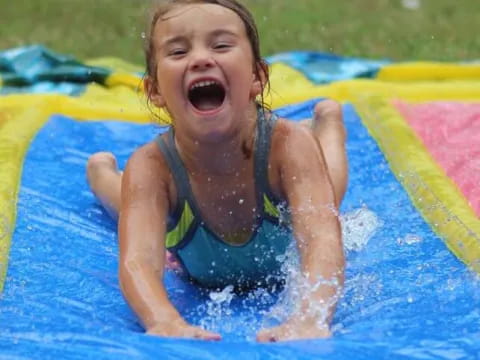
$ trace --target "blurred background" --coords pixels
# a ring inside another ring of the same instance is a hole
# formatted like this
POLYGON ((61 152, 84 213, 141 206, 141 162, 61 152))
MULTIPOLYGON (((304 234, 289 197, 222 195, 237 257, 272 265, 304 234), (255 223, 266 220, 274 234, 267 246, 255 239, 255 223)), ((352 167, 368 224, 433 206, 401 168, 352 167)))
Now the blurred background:
MULTIPOLYGON (((243 0, 255 16, 260 31, 263 56, 285 51, 298 50, 316 50, 350 56, 373 58, 387 58, 395 61, 408 60, 430 60, 453 61, 480 59, 480 0, 277 0, 243 0)), ((81 60, 105 56, 119 57, 132 63, 143 65, 143 41, 151 0, 20 0, 14 1, 0 0, 0 50, 31 44, 42 44, 57 52, 73 55, 81 60)))

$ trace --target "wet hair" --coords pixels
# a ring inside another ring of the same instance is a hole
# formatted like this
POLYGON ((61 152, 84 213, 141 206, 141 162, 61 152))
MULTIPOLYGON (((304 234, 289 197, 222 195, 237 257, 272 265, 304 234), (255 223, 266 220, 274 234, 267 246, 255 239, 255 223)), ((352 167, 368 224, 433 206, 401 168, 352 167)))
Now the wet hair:
MULTIPOLYGON (((269 108, 264 99, 264 90, 269 91, 270 87, 268 66, 265 60, 261 57, 258 30, 253 17, 249 10, 243 5, 236 0, 163 0, 158 2, 152 13, 152 15, 149 28, 147 32, 145 47, 146 73, 156 84, 157 80, 156 71, 155 51, 153 37, 157 22, 163 20, 163 18, 170 10, 184 5, 199 4, 212 4, 221 6, 231 10, 237 14, 243 22, 253 55, 255 76, 260 79, 262 74, 265 79, 260 96, 261 100, 256 102, 264 108, 269 108)), ((146 96, 150 99, 150 93, 146 96)))

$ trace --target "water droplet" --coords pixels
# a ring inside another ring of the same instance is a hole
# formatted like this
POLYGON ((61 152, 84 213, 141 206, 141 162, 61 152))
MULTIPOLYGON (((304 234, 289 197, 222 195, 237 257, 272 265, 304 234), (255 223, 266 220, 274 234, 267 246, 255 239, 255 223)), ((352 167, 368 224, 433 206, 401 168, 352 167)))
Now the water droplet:
POLYGON ((229 285, 222 290, 223 291, 215 292, 210 292, 209 295, 210 298, 214 303, 219 304, 224 303, 228 303, 232 300, 234 295, 233 291, 234 289, 233 285, 229 285))
POLYGON ((276 260, 279 262, 284 262, 286 258, 286 255, 284 254, 280 255, 278 255, 276 256, 276 260))
POLYGON ((145 39, 146 37, 146 33, 145 32, 141 32, 140 36, 141 36, 142 39, 145 39))
POLYGON ((406 244, 408 245, 412 245, 414 244, 419 243, 423 240, 422 239, 420 236, 413 234, 408 234, 403 238, 397 238, 397 243, 400 245, 406 244))
POLYGON ((244 199, 239 199, 239 204, 243 204, 244 203, 244 199))
POLYGON ((421 242, 422 240, 423 239, 419 236, 414 234, 407 234, 407 236, 405 238, 405 243, 408 245, 410 245, 421 242))

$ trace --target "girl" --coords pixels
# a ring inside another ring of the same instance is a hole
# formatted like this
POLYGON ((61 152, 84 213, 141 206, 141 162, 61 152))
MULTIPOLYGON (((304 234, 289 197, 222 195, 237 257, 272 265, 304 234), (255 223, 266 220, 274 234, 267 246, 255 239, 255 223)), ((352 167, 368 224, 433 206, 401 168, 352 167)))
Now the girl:
POLYGON ((286 252, 290 241, 296 241, 300 256, 302 275, 311 288, 305 288, 290 319, 280 326, 260 331, 257 336, 259 341, 275 341, 329 336, 329 324, 343 280, 344 258, 337 209, 346 189, 347 167, 344 144, 345 136, 339 105, 329 100, 316 105, 314 120, 308 126, 279 119, 258 101, 268 83, 268 69, 260 54, 257 30, 250 13, 235 0, 172 0, 157 9, 153 17, 146 50, 147 74, 144 83, 149 101, 170 114, 173 122, 169 132, 140 148, 132 155, 122 176, 112 154, 98 152, 89 159, 87 170, 90 186, 105 206, 119 215, 120 268, 119 273, 121 287, 125 297, 150 334, 218 340, 220 335, 188 324, 169 301, 162 279, 165 266, 172 259, 190 278, 201 286, 219 288, 232 284, 239 290, 265 285, 279 274, 281 256, 286 252), (327 315, 320 318, 317 310, 320 303, 328 308, 327 315))

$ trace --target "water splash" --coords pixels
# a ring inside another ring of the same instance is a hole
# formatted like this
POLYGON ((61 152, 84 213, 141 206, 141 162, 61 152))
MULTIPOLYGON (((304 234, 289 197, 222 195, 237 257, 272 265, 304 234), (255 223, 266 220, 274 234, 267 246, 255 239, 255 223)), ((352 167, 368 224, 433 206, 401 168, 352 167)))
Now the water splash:
POLYGON ((197 311, 205 314, 202 318, 199 324, 203 328, 215 331, 223 330, 231 333, 232 329, 230 327, 226 328, 222 327, 223 319, 232 315, 233 311, 232 307, 230 305, 235 296, 233 285, 229 285, 220 291, 213 291, 208 294, 209 299, 204 304, 200 305, 197 311))
POLYGON ((342 293, 342 287, 340 286, 338 274, 334 274, 331 278, 325 278, 321 276, 314 277, 304 274, 301 270, 299 253, 294 243, 281 258, 283 262, 281 271, 285 284, 278 296, 277 302, 271 307, 263 312, 262 327, 267 328, 283 323, 294 316, 298 320, 309 320, 314 319, 318 328, 323 329, 327 326, 332 309, 340 298, 342 293), (322 300, 318 300, 318 296, 319 292, 324 292, 325 288, 329 288, 331 295, 326 299, 322 300))
MULTIPOLYGON (((325 328, 332 310, 343 294, 343 289, 339 282, 339 274, 335 274, 329 278, 319 276, 313 279, 302 273, 300 266, 300 257, 294 242, 284 255, 277 256, 277 260, 282 262, 282 275, 285 280, 285 285, 278 297, 278 301, 270 308, 262 313, 263 317, 262 322, 262 327, 271 327, 287 321, 292 315, 307 319, 315 319, 318 328, 325 328), (320 292, 327 288, 331 295, 325 300, 310 301, 320 292)), ((345 251, 359 251, 363 249, 371 238, 383 224, 376 214, 365 206, 339 217, 342 227, 342 234, 345 251)))
MULTIPOLYGON (((271 274, 267 280, 268 284, 279 284, 268 288, 261 288, 239 295, 234 292, 234 286, 230 285, 219 291, 208 292, 206 301, 195 310, 200 326, 213 331, 234 334, 246 334, 247 340, 252 340, 259 328, 269 328, 285 322, 293 316, 307 319, 315 319, 318 328, 325 328, 332 309, 342 296, 342 286, 340 286, 338 274, 328 278, 318 277, 314 278, 305 276, 301 271, 299 254, 296 241, 292 241, 286 252, 276 256, 276 260, 282 264, 280 274, 271 274), (327 300, 310 301, 327 288, 331 295, 327 300), (234 314, 239 315, 239 306, 242 313, 235 323, 224 321, 234 314)), ((363 207, 340 217, 345 248, 350 251, 359 251, 365 247, 369 240, 383 224, 376 214, 367 208, 363 207)))
POLYGON ((345 214, 340 217, 344 247, 348 251, 361 251, 372 237, 383 224, 383 223, 374 212, 365 207, 361 208, 345 214))

